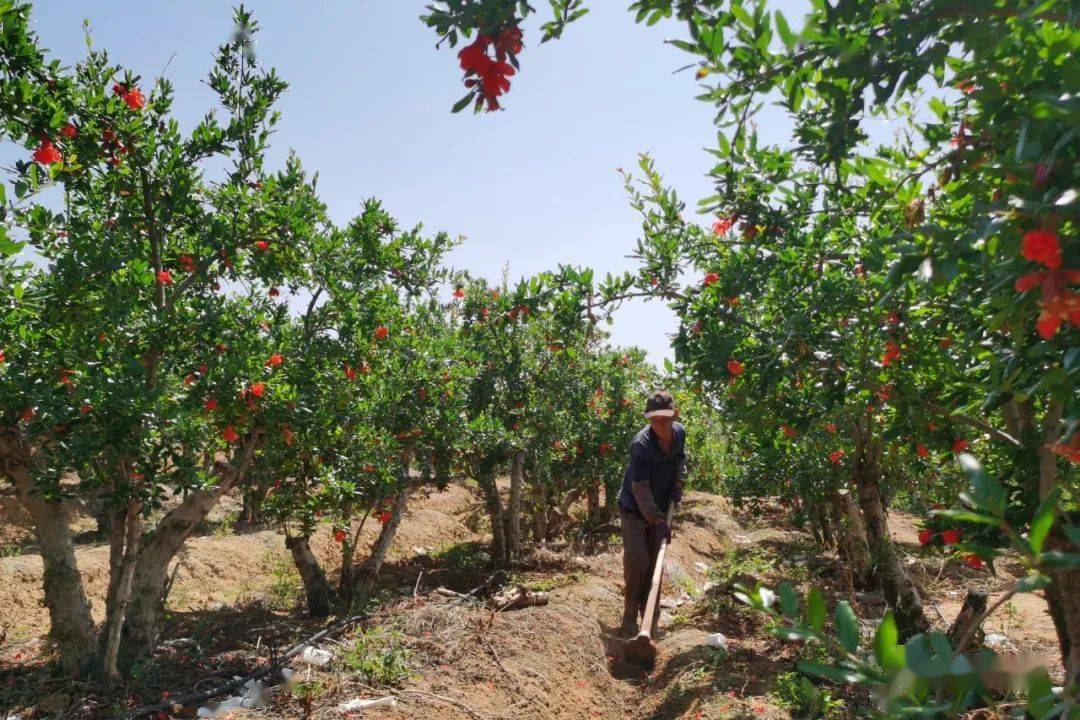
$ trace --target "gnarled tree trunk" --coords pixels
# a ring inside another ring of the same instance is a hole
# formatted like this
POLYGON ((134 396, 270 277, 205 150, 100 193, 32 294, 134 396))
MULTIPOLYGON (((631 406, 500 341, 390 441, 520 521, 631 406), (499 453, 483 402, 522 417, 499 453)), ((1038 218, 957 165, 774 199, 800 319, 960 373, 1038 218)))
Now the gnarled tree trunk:
POLYGON ((838 549, 845 566, 851 573, 851 581, 854 588, 865 589, 873 586, 873 568, 864 524, 860 513, 849 490, 835 492, 832 499, 832 512, 838 549))
POLYGON ((234 466, 220 465, 217 470, 220 480, 217 486, 190 492, 183 501, 164 516, 153 530, 144 537, 134 573, 131 599, 126 615, 124 638, 120 653, 121 668, 127 668, 134 661, 150 654, 156 645, 159 636, 165 586, 171 561, 193 531, 226 492, 245 477, 258 442, 258 435, 252 435, 245 441, 240 459, 234 466))
POLYGON ((66 514, 62 503, 43 499, 35 490, 31 470, 34 458, 31 450, 14 429, 2 429, 0 433, 0 471, 12 481, 19 501, 33 519, 35 536, 41 552, 45 602, 50 614, 50 637, 58 649, 60 660, 67 673, 84 678, 97 670, 99 657, 94 624, 77 565, 72 537, 66 514))
POLYGON ((395 497, 390 519, 383 525, 369 557, 365 563, 363 571, 367 583, 374 583, 377 578, 385 559, 388 550, 395 536, 406 509, 408 497, 408 486, 404 484, 395 497))
POLYGON ((286 546, 289 550, 300 575, 304 587, 308 613, 312 617, 326 617, 330 611, 331 591, 324 572, 310 548, 310 535, 294 536, 287 536, 285 540, 286 546))
POLYGON ((881 492, 879 462, 881 449, 880 442, 870 437, 869 432, 860 427, 857 436, 857 446, 853 462, 853 477, 858 493, 859 504, 866 524, 866 531, 876 577, 891 608, 902 640, 930 630, 930 623, 923 610, 920 596, 913 582, 904 569, 890 535, 886 514, 886 506, 881 492))
POLYGON ((536 484, 534 495, 533 514, 533 534, 535 542, 539 544, 546 542, 548 535, 548 505, 549 499, 547 483, 542 480, 536 484))

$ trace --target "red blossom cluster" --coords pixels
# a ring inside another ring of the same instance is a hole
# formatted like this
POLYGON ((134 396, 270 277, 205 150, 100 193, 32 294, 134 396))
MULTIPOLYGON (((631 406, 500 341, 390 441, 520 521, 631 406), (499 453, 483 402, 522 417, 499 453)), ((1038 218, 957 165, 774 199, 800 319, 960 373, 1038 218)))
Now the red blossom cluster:
POLYGON ((464 47, 458 54, 461 68, 465 71, 464 86, 478 91, 486 103, 488 112, 499 109, 498 97, 509 90, 511 84, 508 78, 515 74, 515 68, 506 61, 522 51, 522 30, 517 27, 506 27, 501 30, 497 36, 479 34, 474 42, 464 47), (488 52, 494 50, 494 58, 488 52))
POLYGON ((119 95, 123 101, 129 108, 134 110, 141 109, 145 104, 145 99, 141 92, 138 88, 130 89, 120 84, 115 84, 112 88, 114 95, 119 95))
POLYGON ((37 163, 43 165, 49 165, 62 162, 62 155, 59 151, 48 138, 43 138, 39 146, 33 154, 33 160, 37 163))
POLYGON ((731 376, 740 376, 744 371, 744 365, 738 361, 733 359, 729 359, 726 366, 731 376))
POLYGON ((899 345, 894 341, 891 340, 886 342, 885 353, 881 361, 882 367, 888 367, 899 359, 901 355, 901 350, 899 345))
POLYGON ((1080 293, 1070 290, 1068 286, 1080 284, 1080 270, 1062 268, 1063 256, 1060 240, 1055 232, 1047 230, 1031 230, 1022 237, 1021 254, 1025 259, 1043 264, 1049 271, 1032 271, 1017 279, 1014 285, 1015 291, 1023 293, 1039 288, 1042 296, 1040 303, 1040 314, 1036 324, 1036 329, 1040 336, 1048 340, 1054 337, 1061 326, 1067 322, 1080 328, 1080 293))
POLYGON ((738 219, 737 214, 736 216, 721 218, 715 221, 712 227, 713 233, 717 236, 726 234, 735 224, 738 219))

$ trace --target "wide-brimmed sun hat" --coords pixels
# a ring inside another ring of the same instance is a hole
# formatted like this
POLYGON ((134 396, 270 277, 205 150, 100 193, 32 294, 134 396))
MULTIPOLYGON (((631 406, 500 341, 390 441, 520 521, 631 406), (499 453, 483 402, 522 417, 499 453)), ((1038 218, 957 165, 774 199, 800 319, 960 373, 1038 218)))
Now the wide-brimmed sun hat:
POLYGON ((646 401, 645 418, 660 417, 675 417, 677 410, 672 395, 668 392, 664 390, 654 392, 646 401))

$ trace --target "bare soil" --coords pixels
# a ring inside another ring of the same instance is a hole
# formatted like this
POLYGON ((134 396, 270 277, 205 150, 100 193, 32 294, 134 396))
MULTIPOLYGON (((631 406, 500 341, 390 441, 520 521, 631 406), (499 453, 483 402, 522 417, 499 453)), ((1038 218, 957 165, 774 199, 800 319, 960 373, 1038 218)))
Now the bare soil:
MULTIPOLYGON (((546 606, 500 612, 433 592, 439 586, 465 593, 489 578, 483 555, 487 535, 477 495, 464 485, 453 484, 444 491, 424 490, 413 495, 378 587, 370 598, 371 615, 358 631, 396 632, 410 671, 407 680, 386 685, 346 666, 353 630, 319 644, 336 655, 328 668, 302 669, 299 678, 307 684, 294 693, 280 691, 258 715, 277 718, 341 717, 335 706, 353 698, 396 694, 398 707, 365 710, 362 717, 431 720, 515 718, 685 718, 792 717, 775 695, 777 676, 793 669, 799 649, 764 632, 761 619, 732 600, 728 586, 732 581, 823 585, 832 598, 850 598, 861 617, 878 618, 885 611, 880 596, 846 590, 835 556, 819 551, 804 533, 786 526, 778 510, 754 518, 734 511, 722 497, 690 492, 678 516, 666 567, 664 597, 684 601, 668 610, 658 641, 658 666, 649 674, 625 662, 615 628, 621 612, 621 548, 613 525, 591 530, 580 521, 559 542, 531 551, 512 575, 495 579, 491 586, 523 585, 550 593, 546 606), (728 636, 728 651, 719 653, 703 642, 714 631, 728 636), (299 698, 305 687, 312 697, 309 705, 299 698)), ((160 652, 137 673, 129 695, 118 702, 99 697, 91 687, 56 678, 49 665, 47 610, 41 606, 41 562, 33 552, 0 559, 0 630, 7 629, 0 658, 0 707, 21 713, 23 720, 37 717, 90 718, 200 690, 268 663, 271 655, 324 625, 303 617, 294 605, 299 589, 279 532, 266 530, 236 535, 226 528, 235 500, 215 511, 206 533, 187 543, 168 600, 169 615, 160 652)), ((918 545, 913 517, 894 512, 890 519, 909 568, 946 620, 952 620, 969 586, 987 585, 993 594, 1009 586, 1020 568, 1011 561, 998 562, 997 577, 970 569, 918 545)), ((1007 651, 1044 653, 1057 664, 1055 634, 1042 599, 1028 594, 991 619, 986 629, 1009 637, 1007 651)), ((108 547, 91 544, 78 547, 79 565, 98 620, 103 609, 108 547)), ((337 577, 340 547, 324 528, 312 545, 331 578, 337 577)), ((380 526, 366 523, 361 548, 371 544, 380 526)), ((866 699, 847 696, 849 712, 866 699)), ((195 708, 187 707, 170 714, 190 718, 195 708)))

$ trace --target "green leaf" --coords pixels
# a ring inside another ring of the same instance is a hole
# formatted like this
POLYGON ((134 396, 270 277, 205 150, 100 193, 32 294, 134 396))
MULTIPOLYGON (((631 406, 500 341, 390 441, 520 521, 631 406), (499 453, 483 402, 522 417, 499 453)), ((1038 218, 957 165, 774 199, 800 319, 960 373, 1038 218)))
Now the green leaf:
POLYGON ((997 518, 987 515, 964 510, 944 509, 939 510, 934 510, 929 513, 933 516, 942 517, 963 522, 968 522, 992 525, 998 525, 1000 522, 997 518))
POLYGON ((777 9, 774 14, 776 27, 778 33, 782 41, 786 48, 790 49, 795 45, 797 38, 791 29, 783 14, 777 9))
MULTIPOLYGON (((905 657, 907 666, 920 678, 939 678, 948 675, 952 657, 951 649, 942 657, 939 643, 935 642, 932 645, 931 638, 923 634, 918 634, 910 639, 905 646, 905 657)), ((948 643, 946 639, 946 648, 948 648, 948 643)))
POLYGON ((860 635, 858 620, 848 601, 841 601, 836 608, 834 617, 837 628, 839 639, 843 647, 850 653, 854 653, 858 650, 860 635))
POLYGON ((1060 491, 1060 487, 1054 487, 1040 505, 1032 520, 1028 537, 1033 553, 1037 554, 1041 553, 1045 540, 1053 526, 1060 491))
POLYGON ((470 103, 474 98, 474 93, 471 92, 455 103, 452 108, 452 113, 457 113, 461 111, 470 104, 470 103))
POLYGON ((783 615, 792 619, 796 619, 799 614, 799 602, 791 583, 785 581, 777 588, 780 601, 780 605, 783 615))
POLYGON ((1047 567, 1080 567, 1080 554, 1074 553, 1067 553, 1060 551, 1053 550, 1042 553, 1040 557, 1040 564, 1047 567))
POLYGON ((808 675, 829 679, 846 684, 857 684, 868 680, 867 676, 850 669, 805 662, 796 663, 798 671, 808 675))
POLYGON ((974 456, 968 453, 961 453, 958 459, 962 469, 967 473, 972 483, 974 491, 973 499, 976 509, 983 511, 998 518, 1003 518, 1006 495, 1004 488, 986 473, 981 464, 974 456))
POLYGON ((891 612, 885 615, 876 632, 873 643, 875 656, 878 662, 887 672, 892 673, 899 671, 905 664, 905 654, 904 647, 899 644, 898 632, 894 617, 891 612))
POLYGON ((1017 580, 1015 587, 1016 592, 1021 593, 1032 592, 1046 587, 1051 583, 1051 578, 1045 575, 1037 574, 1035 575, 1026 575, 1017 580))
POLYGON ((826 615, 826 608, 822 591, 818 588, 814 586, 807 595, 806 604, 806 621, 810 627, 819 632, 823 629, 826 615))

